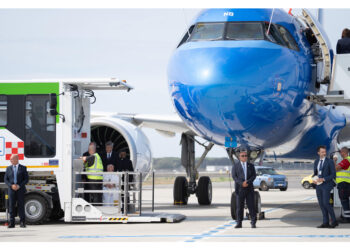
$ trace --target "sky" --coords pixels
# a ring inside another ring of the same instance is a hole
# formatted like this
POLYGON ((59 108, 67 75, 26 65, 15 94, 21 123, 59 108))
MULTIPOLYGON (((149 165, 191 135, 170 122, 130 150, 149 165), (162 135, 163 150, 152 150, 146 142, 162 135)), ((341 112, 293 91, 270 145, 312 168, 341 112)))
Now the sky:
MULTIPOLYGON (((186 30, 188 24, 198 13, 201 9, 0 9, 0 79, 5 80, 41 79, 50 78, 107 78, 114 77, 127 80, 135 89, 129 92, 112 92, 104 91, 96 92, 97 101, 92 107, 92 111, 100 111, 118 113, 169 114, 176 113, 170 101, 167 85, 167 65, 170 57, 186 30)), ((333 9, 321 11, 321 16, 324 26, 334 48, 344 26, 350 28, 350 9, 333 9)), ((154 157, 180 156, 181 149, 179 145, 180 139, 179 135, 172 138, 165 137, 150 129, 143 129, 150 141, 154 157)), ((223 148, 215 146, 207 156, 212 157, 225 157, 226 153, 223 148)), ((203 150, 199 145, 195 151, 198 157, 203 150)))

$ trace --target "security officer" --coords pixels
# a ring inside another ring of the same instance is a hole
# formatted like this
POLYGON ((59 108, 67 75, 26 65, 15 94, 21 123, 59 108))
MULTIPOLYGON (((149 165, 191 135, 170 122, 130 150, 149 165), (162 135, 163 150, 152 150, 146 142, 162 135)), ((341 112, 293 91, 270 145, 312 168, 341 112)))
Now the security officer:
POLYGON ((342 205, 343 211, 343 218, 344 216, 343 222, 350 222, 350 208, 349 204, 350 190, 350 161, 349 152, 348 148, 344 147, 340 150, 340 153, 343 159, 336 167, 336 180, 338 191, 339 197, 342 205))
MULTIPOLYGON (((84 164, 85 172, 96 173, 102 173, 103 171, 103 165, 102 160, 98 153, 96 153, 96 144, 94 143, 90 143, 88 150, 90 156, 83 156, 82 158, 84 162, 84 164)), ((91 182, 90 183, 86 185, 86 189, 89 190, 102 190, 103 182, 103 176, 101 175, 91 175, 87 174, 86 176, 87 178, 87 182, 91 182)), ((102 201, 102 193, 90 193, 87 197, 89 202, 91 203, 95 203, 94 205, 98 206, 101 205, 102 201)))

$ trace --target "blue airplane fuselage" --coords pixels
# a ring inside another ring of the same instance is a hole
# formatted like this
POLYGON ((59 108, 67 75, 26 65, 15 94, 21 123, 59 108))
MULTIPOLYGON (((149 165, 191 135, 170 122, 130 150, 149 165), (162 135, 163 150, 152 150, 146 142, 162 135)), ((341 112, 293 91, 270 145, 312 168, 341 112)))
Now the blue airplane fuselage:
MULTIPOLYGON (((231 40, 219 39, 188 41, 180 45, 174 52, 170 60, 168 68, 168 77, 169 89, 174 106, 180 116, 187 125, 200 136, 219 145, 225 145, 225 140, 229 138, 237 143, 237 147, 241 146, 254 148, 265 149, 270 154, 274 154, 279 157, 309 159, 315 156, 315 150, 318 145, 325 145, 331 151, 336 149, 336 138, 340 129, 345 126, 345 116, 335 109, 318 106, 308 101, 306 97, 315 91, 315 65, 310 45, 295 18, 283 11, 275 9, 273 14, 271 23, 282 26, 290 33, 295 40, 298 49, 293 49, 267 40, 251 39, 239 39, 231 40)), ((259 22, 266 23, 270 21, 272 9, 213 9, 201 12, 191 25, 202 23, 259 22)))

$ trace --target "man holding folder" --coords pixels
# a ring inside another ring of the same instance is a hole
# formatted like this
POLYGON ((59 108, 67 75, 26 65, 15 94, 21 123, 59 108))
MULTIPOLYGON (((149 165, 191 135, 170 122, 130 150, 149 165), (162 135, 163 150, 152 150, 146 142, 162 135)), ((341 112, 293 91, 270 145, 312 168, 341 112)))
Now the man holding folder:
POLYGON ((322 212, 323 218, 323 223, 317 228, 334 228, 338 225, 332 205, 330 203, 330 195, 331 191, 335 185, 334 181, 336 174, 334 163, 332 160, 326 157, 326 146, 319 146, 317 151, 319 158, 315 160, 314 165, 314 170, 313 181, 316 185, 316 191, 318 202, 322 212), (331 223, 329 223, 329 216, 331 219, 331 223))

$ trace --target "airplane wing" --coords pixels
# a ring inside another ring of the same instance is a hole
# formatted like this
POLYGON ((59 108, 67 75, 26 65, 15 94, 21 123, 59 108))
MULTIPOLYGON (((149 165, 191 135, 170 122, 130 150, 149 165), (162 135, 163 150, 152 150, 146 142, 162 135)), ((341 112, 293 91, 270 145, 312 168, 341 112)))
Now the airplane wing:
POLYGON ((196 135, 196 133, 186 126, 186 125, 177 114, 169 115, 165 115, 143 114, 131 114, 117 113, 111 114, 113 113, 97 112, 92 112, 92 118, 106 116, 110 116, 122 119, 127 121, 137 126, 142 127, 150 128, 154 129, 161 134, 168 137, 173 137, 177 133, 184 133, 194 135, 196 135))

